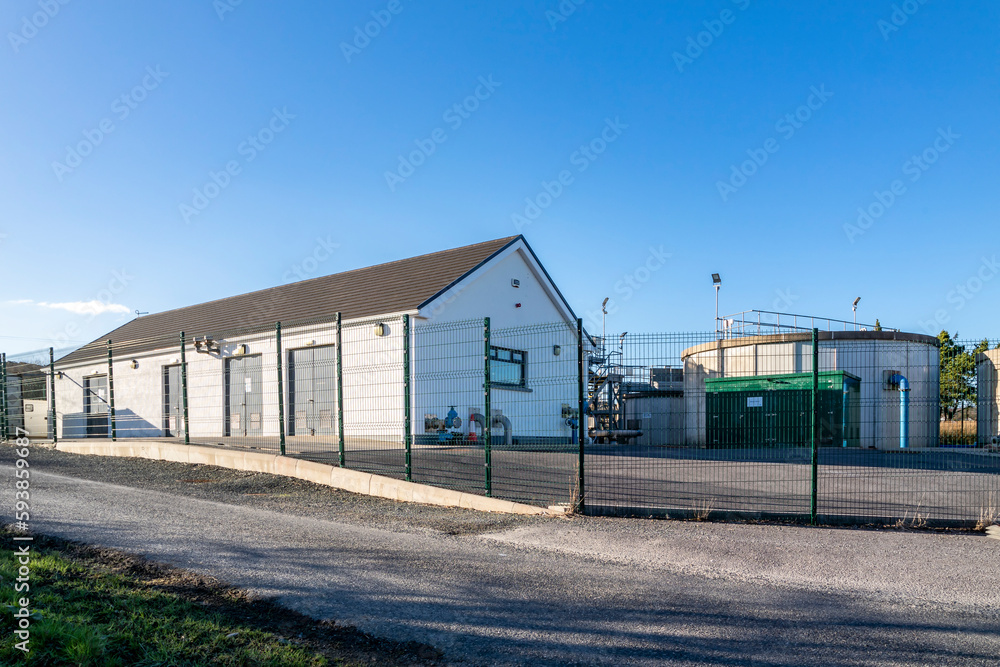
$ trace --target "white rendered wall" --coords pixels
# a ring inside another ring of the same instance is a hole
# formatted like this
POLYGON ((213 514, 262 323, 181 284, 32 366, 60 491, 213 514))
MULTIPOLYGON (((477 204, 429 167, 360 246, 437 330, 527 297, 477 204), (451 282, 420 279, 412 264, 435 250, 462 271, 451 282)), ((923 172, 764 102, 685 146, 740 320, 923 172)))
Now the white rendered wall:
MULTIPOLYGON (((575 410, 578 404, 578 358, 575 323, 569 323, 566 308, 556 301, 544 278, 526 251, 515 248, 473 276, 473 280, 446 294, 422 311, 413 345, 414 377, 420 380, 414 387, 414 433, 423 434, 425 413, 444 419, 451 405, 456 405, 460 417, 467 423, 470 410, 484 411, 483 381, 484 347, 481 322, 486 315, 490 317, 492 345, 526 352, 526 391, 493 384, 490 409, 499 410, 511 421, 514 438, 556 438, 570 442, 572 429, 562 416, 563 404, 575 410), (441 345, 449 338, 454 344, 453 353, 443 353, 441 345), (447 323, 471 322, 467 325, 452 329, 447 323), (519 281, 519 287, 512 287, 512 280, 519 281)), ((502 437, 502 428, 493 431, 494 438, 502 437)))
MULTIPOLYGON (((464 284, 411 318, 412 434, 423 434, 425 413, 444 418, 452 404, 465 422, 471 409, 484 411, 483 382, 484 351, 481 320, 490 315, 494 345, 527 352, 526 390, 493 386, 491 407, 511 419, 516 437, 571 438, 571 430, 561 415, 564 403, 577 408, 577 350, 575 324, 568 323, 566 305, 553 300, 555 293, 543 280, 537 265, 523 248, 513 247, 476 272, 464 284), (479 323, 440 331, 436 325, 474 319, 479 323), (514 330, 527 325, 542 325, 529 331, 514 330), (514 289, 512 278, 521 283, 514 289)), ((342 326, 343 393, 345 436, 403 440, 403 328, 399 313, 359 321, 345 321, 342 326), (381 337, 374 333, 378 323, 384 324, 381 337)), ((263 389, 262 436, 278 436, 277 361, 274 332, 225 337, 220 353, 210 355, 187 350, 190 437, 202 440, 223 437, 225 414, 224 362, 242 344, 248 345, 248 355, 261 355, 263 389)), ((164 422, 163 368, 180 361, 179 346, 137 356, 138 369, 128 367, 132 358, 115 358, 114 374, 119 437, 162 437, 164 422)), ((72 366, 58 365, 67 377, 57 382, 57 400, 62 438, 84 438, 82 378, 93 373, 107 374, 107 362, 100 360, 72 366)), ((283 330, 283 365, 287 364, 287 350, 309 346, 335 343, 334 323, 283 330)), ((293 418, 288 413, 288 376, 286 367, 283 399, 286 420, 293 418)))

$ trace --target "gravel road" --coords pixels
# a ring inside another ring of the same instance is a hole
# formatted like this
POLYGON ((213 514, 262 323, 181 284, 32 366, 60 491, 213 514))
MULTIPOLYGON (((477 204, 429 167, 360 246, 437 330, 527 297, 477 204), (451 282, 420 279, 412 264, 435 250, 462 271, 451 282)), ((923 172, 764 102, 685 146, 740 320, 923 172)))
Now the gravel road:
MULTIPOLYGON (((538 665, 593 664, 682 665, 996 665, 1000 660, 1000 588, 996 583, 1000 542, 979 535, 590 518, 556 519, 491 515, 361 497, 296 480, 194 465, 74 455, 34 448, 31 454, 34 531, 125 550, 229 581, 314 617, 352 625, 376 635, 431 644, 445 651, 445 661, 457 664, 538 665)), ((0 446, 0 509, 9 521, 13 504, 13 449, 0 446)))

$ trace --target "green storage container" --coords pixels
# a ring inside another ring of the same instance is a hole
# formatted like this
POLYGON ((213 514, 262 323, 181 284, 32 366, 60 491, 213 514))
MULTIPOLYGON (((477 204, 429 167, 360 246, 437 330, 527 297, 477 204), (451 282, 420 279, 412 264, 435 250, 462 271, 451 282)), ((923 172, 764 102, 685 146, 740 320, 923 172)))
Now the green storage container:
MULTIPOLYGON (((812 372, 777 375, 706 379, 706 434, 708 447, 810 447, 812 372)), ((825 446, 859 447, 859 422, 860 378, 842 371, 820 372, 818 380, 819 444, 825 446)))

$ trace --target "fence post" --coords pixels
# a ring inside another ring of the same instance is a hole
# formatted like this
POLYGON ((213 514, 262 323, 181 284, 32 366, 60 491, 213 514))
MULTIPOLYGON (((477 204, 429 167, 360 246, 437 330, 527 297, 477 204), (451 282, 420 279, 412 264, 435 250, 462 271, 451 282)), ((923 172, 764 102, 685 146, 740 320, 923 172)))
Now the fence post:
POLYGON ((0 441, 5 441, 8 437, 7 414, 7 390, 6 359, 6 354, 0 354, 0 441))
POLYGON ((54 348, 50 347, 49 352, 50 361, 49 366, 50 400, 50 422, 52 430, 53 445, 58 444, 58 429, 56 408, 55 387, 54 352, 54 348))
POLYGON ((813 526, 817 523, 818 444, 817 429, 819 424, 818 413, 819 408, 818 397, 819 362, 818 339, 818 328, 812 328, 812 376, 810 433, 811 437, 811 487, 810 510, 810 521, 813 526))
POLYGON ((412 481, 412 438, 411 415, 411 371, 410 348, 410 318, 407 313, 403 318, 403 341, 404 409, 405 478, 406 481, 412 481))
POLYGON ((491 409, 491 379, 490 368, 491 346, 490 317, 485 317, 484 322, 484 438, 485 470, 485 493, 486 497, 492 497, 492 476, 491 443, 492 418, 491 409))
POLYGON ((345 467, 345 448, 343 396, 342 350, 342 317, 340 312, 336 312, 336 366, 338 430, 338 453, 339 467, 345 467))
POLYGON ((114 385, 112 341, 110 338, 107 343, 108 347, 108 376, 109 398, 109 409, 111 432, 111 437, 112 441, 116 441, 117 437, 116 418, 114 391, 114 385))
POLYGON ((584 372, 585 374, 582 318, 577 318, 578 399, 578 477, 577 504, 575 511, 581 513, 585 513, 585 474, 584 470, 585 458, 584 446, 586 434, 584 372))
POLYGON ((184 441, 186 445, 190 444, 189 429, 188 385, 187 378, 185 334, 182 330, 180 333, 181 359, 181 372, 182 408, 184 424, 184 441))
POLYGON ((282 364, 282 357, 281 324, 280 321, 276 323, 276 337, 278 402, 280 455, 286 456, 286 439, 284 409, 284 394, 282 364))

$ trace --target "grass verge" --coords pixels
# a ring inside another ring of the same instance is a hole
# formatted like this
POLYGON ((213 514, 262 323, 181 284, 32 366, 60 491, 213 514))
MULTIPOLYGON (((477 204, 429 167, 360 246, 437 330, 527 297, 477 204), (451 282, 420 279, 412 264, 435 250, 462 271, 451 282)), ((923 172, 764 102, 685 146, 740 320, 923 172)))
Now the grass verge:
POLYGON ((13 588, 19 565, 14 556, 13 533, 5 529, 0 534, 0 605, 4 605, 0 645, 0 664, 105 666, 204 665, 290 666, 353 665, 401 665, 436 664, 441 654, 430 646, 382 640, 330 621, 319 622, 215 580, 114 550, 98 548, 36 535, 31 550, 30 591, 18 593, 13 588), (31 599, 30 653, 15 648, 13 612, 20 596, 31 599))

